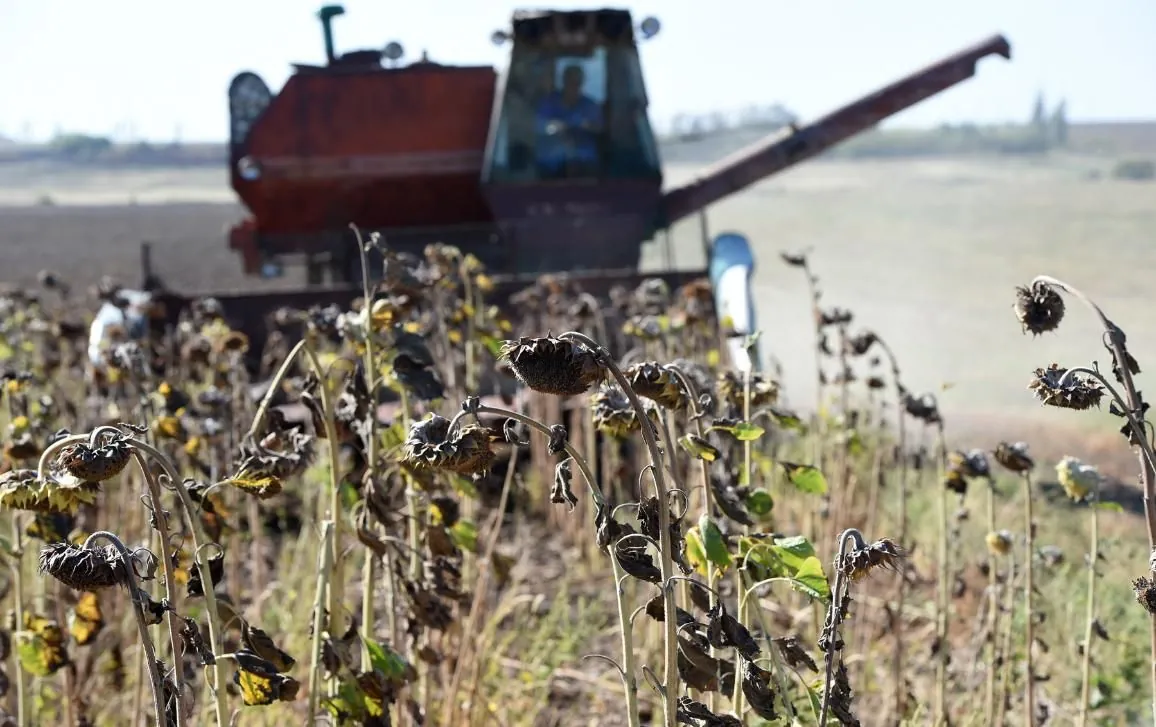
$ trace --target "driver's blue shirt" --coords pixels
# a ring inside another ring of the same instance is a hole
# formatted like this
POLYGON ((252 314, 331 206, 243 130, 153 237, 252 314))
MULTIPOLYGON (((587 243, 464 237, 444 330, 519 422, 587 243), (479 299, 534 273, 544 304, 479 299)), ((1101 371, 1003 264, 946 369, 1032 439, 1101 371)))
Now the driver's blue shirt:
POLYGON ((540 102, 537 112, 537 128, 539 136, 537 155, 539 164, 554 169, 560 169, 569 161, 595 162, 599 156, 594 132, 581 128, 586 124, 595 130, 601 125, 601 109, 597 103, 585 95, 580 95, 574 105, 566 106, 560 93, 554 91, 540 102), (568 126, 569 133, 554 135, 546 134, 547 124, 558 121, 568 126))

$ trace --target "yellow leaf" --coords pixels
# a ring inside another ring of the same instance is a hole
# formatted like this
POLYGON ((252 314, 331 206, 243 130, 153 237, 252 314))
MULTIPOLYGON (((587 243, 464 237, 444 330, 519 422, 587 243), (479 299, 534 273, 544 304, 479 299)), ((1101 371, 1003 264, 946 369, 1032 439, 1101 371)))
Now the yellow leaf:
POLYGON ((74 641, 81 646, 92 643, 103 627, 104 622, 97 594, 93 592, 83 592, 69 617, 69 631, 74 641))

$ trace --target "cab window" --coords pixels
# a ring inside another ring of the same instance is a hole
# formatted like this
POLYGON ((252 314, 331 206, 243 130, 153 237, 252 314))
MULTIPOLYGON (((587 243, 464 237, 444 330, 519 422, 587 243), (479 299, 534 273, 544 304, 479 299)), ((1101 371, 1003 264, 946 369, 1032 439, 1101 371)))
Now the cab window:
POLYGON ((549 179, 594 178, 601 176, 605 150, 607 81, 606 48, 595 48, 585 55, 551 53, 547 51, 514 48, 491 154, 489 177, 495 181, 532 181, 549 179))
POLYGON ((490 152, 486 178, 498 182, 529 182, 554 179, 653 178, 662 176, 656 142, 648 119, 646 93, 638 53, 632 43, 595 45, 583 52, 553 48, 514 47, 490 152))

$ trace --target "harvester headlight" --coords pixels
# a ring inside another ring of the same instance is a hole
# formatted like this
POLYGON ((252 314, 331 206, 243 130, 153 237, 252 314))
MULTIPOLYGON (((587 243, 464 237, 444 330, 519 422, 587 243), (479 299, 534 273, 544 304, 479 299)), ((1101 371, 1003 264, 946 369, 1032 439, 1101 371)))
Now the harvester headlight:
POLYGON ((639 27, 644 39, 648 40, 654 37, 659 33, 661 26, 659 20, 653 16, 649 16, 642 21, 639 27))
POLYGON ((244 156, 237 163, 237 170, 240 177, 246 181, 257 181, 261 176, 261 170, 259 164, 251 156, 244 156))

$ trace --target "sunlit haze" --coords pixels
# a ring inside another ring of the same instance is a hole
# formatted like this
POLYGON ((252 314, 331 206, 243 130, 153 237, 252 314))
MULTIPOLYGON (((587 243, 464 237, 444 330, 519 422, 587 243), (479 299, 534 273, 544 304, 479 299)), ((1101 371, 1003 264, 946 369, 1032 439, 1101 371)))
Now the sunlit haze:
MULTIPOLYGON (((805 2, 774 0, 655 0, 628 4, 638 20, 653 13, 663 23, 660 35, 642 46, 653 115, 661 126, 679 112, 699 112, 781 102, 805 120, 992 34, 1003 32, 1012 44, 1012 62, 985 60, 973 79, 892 119, 890 126, 927 126, 946 122, 1026 120, 1038 91, 1052 104, 1065 98, 1070 120, 1156 119, 1156 3, 1151 0, 970 0, 960 3, 895 0, 805 2)), ((319 62, 324 54, 316 0, 204 0, 185 4, 142 1, 0 0, 0 135, 23 140, 45 140, 62 131, 107 134, 121 140, 217 141, 227 136, 226 88, 239 70, 255 70, 276 91, 288 76, 291 62, 319 62)), ((493 47, 489 38, 521 4, 499 0, 424 0, 417 2, 346 0, 347 14, 334 20, 337 49, 379 48, 396 39, 414 60, 425 50, 437 62, 504 65, 506 49, 493 47)), ((562 2, 558 8, 597 7, 597 3, 562 2)))

